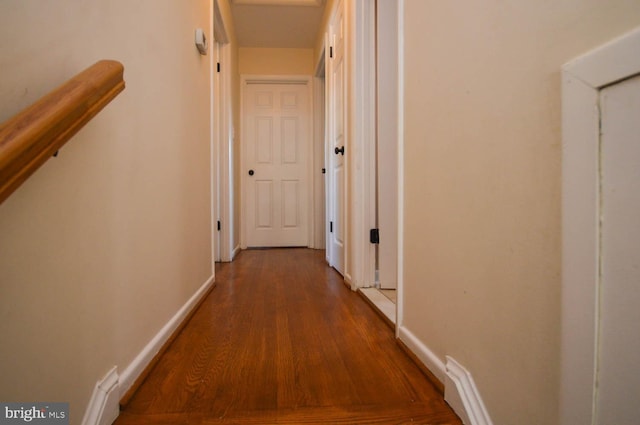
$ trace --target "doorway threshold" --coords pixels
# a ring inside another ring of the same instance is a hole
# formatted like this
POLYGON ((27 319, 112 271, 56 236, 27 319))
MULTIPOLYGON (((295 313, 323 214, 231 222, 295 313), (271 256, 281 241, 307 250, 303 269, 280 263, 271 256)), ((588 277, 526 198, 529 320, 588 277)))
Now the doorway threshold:
POLYGON ((367 302, 372 306, 391 328, 395 328, 396 314, 396 305, 386 296, 377 289, 372 287, 367 288, 359 288, 358 291, 367 302))

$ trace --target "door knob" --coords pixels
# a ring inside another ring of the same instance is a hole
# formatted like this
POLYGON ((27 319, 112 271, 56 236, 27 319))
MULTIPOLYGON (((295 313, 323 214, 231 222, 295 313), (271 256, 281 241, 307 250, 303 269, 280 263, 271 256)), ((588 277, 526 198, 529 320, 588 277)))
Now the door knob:
POLYGON ((344 146, 340 147, 342 148, 335 147, 335 150, 334 151, 336 155, 340 154, 344 155, 344 146))
POLYGON ((249 175, 252 176, 254 175, 254 170, 250 169, 248 172, 249 175))

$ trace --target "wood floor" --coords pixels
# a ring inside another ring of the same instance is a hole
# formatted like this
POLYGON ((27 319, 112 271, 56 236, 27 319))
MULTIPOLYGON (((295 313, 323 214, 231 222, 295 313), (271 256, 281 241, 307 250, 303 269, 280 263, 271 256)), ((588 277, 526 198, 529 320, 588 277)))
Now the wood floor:
POLYGON ((393 332, 362 299, 343 284, 342 277, 325 264, 324 252, 304 249, 243 250, 233 263, 220 265, 216 270, 217 287, 212 291, 124 409, 115 424, 462 424, 418 368, 395 343, 393 332))

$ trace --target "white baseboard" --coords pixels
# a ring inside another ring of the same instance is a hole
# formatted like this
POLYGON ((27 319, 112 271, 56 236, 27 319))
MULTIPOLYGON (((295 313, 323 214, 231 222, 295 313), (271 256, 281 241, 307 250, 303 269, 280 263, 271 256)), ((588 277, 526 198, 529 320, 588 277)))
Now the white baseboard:
POLYGON ((425 345, 410 331, 404 326, 399 326, 399 338, 433 374, 441 382, 445 383, 446 373, 445 364, 425 345))
POLYGON ((445 400, 462 419, 464 424, 473 425, 493 425, 478 390, 470 373, 456 361, 452 358, 446 355, 446 372, 447 376, 445 384, 445 400))
POLYGON ((149 342, 132 362, 123 372, 120 376, 120 398, 130 389, 137 379, 168 339, 191 311, 214 282, 214 276, 212 275, 169 321, 163 327, 153 339, 149 342))
POLYGON ((350 287, 352 291, 357 291, 358 288, 354 283, 350 274, 345 272, 345 273, 343 276, 343 278, 346 284, 350 287))
POLYGON ((98 381, 95 387, 90 401, 82 421, 82 425, 110 425, 115 421, 119 414, 119 401, 120 397, 119 386, 119 379, 117 371, 117 367, 113 367, 105 376, 102 380, 98 381))
POLYGON ((470 373, 450 356, 446 356, 446 365, 418 338, 404 326, 399 326, 398 331, 399 338, 418 358, 445 386, 445 400, 466 425, 493 425, 481 397, 470 373))
POLYGON ((241 249, 240 245, 237 245, 233 250, 231 254, 231 261, 233 261, 233 260, 240 251, 241 249))

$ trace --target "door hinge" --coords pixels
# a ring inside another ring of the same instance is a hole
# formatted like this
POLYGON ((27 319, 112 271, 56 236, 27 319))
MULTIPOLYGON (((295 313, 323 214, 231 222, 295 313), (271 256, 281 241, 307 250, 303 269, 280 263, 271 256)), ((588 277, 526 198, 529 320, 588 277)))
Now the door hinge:
POLYGON ((333 223, 331 220, 330 225, 330 233, 333 233, 333 223))
POLYGON ((326 174, 326 168, 322 168, 322 174, 326 174))
POLYGON ((221 69, 221 67, 220 62, 217 62, 217 72, 219 73, 221 69))
POLYGON ((217 230, 220 231, 221 229, 221 223, 218 219, 217 224, 217 230))
POLYGON ((330 46, 330 55, 329 53, 330 58, 333 58, 333 48, 334 47, 330 46))
POLYGON ((375 228, 376 229, 370 229, 370 243, 375 244, 379 244, 379 229, 375 228))

